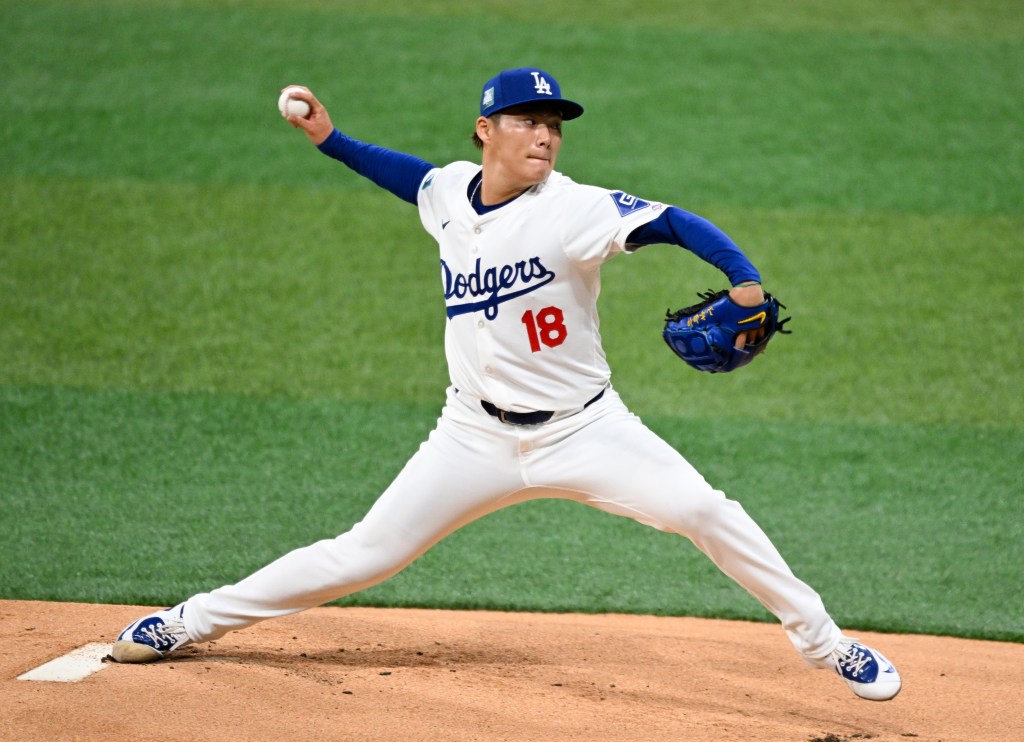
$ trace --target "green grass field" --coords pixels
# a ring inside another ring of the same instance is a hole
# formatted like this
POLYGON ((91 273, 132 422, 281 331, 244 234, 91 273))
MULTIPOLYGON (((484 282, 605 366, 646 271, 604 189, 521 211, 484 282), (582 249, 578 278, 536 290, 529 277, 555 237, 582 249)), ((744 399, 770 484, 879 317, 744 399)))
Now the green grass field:
MULTIPOLYGON (((1024 293, 1024 19, 1016 2, 730 2, 546 3, 238 1, 0 2, 0 92, 7 103, 0 145, 0 598, 165 604, 239 578, 290 548, 341 532, 358 520, 434 424, 446 385, 436 251, 413 209, 317 153, 276 115, 276 93, 287 83, 309 84, 349 134, 441 163, 477 156, 468 138, 481 82, 501 68, 533 63, 550 70, 588 114, 567 126, 559 168, 574 178, 670 202, 709 217, 741 244, 794 316, 791 334, 744 372, 720 377, 689 372, 661 344, 660 317, 724 278, 680 249, 658 246, 610 262, 603 271, 602 329, 617 389, 636 412, 756 517, 800 575, 817 588, 840 623, 851 627, 1023 641, 1024 399, 1017 315, 1024 293)), ((768 618, 686 541, 568 503, 539 501, 497 513, 453 535, 400 575, 343 603, 768 618)))

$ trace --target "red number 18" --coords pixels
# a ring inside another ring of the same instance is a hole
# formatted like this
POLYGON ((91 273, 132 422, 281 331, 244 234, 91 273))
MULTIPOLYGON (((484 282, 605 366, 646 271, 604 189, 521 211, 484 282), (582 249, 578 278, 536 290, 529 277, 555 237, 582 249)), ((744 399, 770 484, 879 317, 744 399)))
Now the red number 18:
POLYGON ((529 310, 524 313, 521 320, 526 326, 528 336, 532 353, 542 350, 541 343, 550 348, 557 347, 565 341, 567 334, 567 329, 564 323, 564 315, 561 309, 557 307, 548 307, 539 311, 535 316, 533 311, 529 310))

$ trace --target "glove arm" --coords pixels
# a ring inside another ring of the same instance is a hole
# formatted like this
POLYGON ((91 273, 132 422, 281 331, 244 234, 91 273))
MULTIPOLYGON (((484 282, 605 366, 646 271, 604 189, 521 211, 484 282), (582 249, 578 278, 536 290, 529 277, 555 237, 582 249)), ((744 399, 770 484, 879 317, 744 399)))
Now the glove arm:
POLYGON ((669 206, 657 218, 635 229, 628 238, 627 245, 633 249, 647 244, 674 244, 685 248, 723 272, 734 286, 745 281, 761 281, 760 274, 739 247, 720 229, 707 219, 673 206, 669 206))

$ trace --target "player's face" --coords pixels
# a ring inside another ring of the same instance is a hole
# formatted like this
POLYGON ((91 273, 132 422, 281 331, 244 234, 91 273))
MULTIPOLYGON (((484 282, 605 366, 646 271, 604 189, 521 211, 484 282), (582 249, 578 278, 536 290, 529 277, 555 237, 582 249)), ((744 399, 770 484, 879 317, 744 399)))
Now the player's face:
POLYGON ((514 110, 502 114, 491 129, 490 146, 492 161, 499 165, 507 178, 525 188, 544 181, 553 170, 562 139, 562 117, 559 112, 547 109, 514 110))

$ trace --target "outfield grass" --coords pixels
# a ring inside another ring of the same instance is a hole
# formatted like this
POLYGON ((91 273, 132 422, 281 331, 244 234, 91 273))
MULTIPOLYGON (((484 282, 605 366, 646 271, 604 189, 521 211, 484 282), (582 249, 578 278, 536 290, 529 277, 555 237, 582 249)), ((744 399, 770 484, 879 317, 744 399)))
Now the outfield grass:
MULTIPOLYGON (((235 580, 289 549, 342 532, 358 520, 430 428, 433 409, 407 405, 139 392, 5 389, 0 395, 0 480, 4 484, 5 560, 0 570, 3 597, 156 604, 235 580)), ((1019 453, 1010 439, 994 432, 914 426, 778 423, 739 429, 730 421, 652 416, 649 424, 689 455, 711 480, 741 497, 750 513, 768 530, 797 573, 818 587, 844 624, 864 628, 1022 640, 1024 634, 1012 589, 1020 566, 1014 521, 1020 505, 1004 495, 1020 483, 1001 463, 1019 453), (740 469, 720 456, 725 447, 745 451, 740 469), (932 470, 937 458, 949 462, 942 472, 932 470)), ((765 619, 767 614, 684 540, 569 503, 538 501, 499 512, 456 533, 396 578, 344 601, 348 604, 561 611, 617 611, 765 619)))
MULTIPOLYGON (((430 429, 443 398, 442 300, 437 290, 436 253, 413 210, 319 155, 276 117, 277 90, 288 82, 309 83, 349 133, 440 162, 476 156, 468 138, 479 84, 498 68, 535 61, 553 71, 588 114, 568 127, 559 168, 576 178, 671 202, 709 216, 742 244, 792 313, 793 333, 742 374, 701 377, 683 368, 658 339, 658 316, 723 278, 678 249, 659 246, 611 262, 603 271, 602 328, 618 389, 638 413, 750 510, 845 625, 1024 641, 1021 596, 1024 399, 1015 318, 1024 266, 1019 237, 1024 227, 1024 22, 1011 2, 845 3, 651 3, 559 5, 547 3, 379 3, 123 2, 0 2, 1 91, 6 101, 31 101, 33 113, 0 121, 0 549, 0 597, 163 603, 237 578, 287 549, 344 529, 357 520, 430 429)), ((401 575, 346 602, 549 610, 614 610, 763 619, 766 613, 682 540, 567 503, 531 503, 494 515, 456 534, 401 575)))

